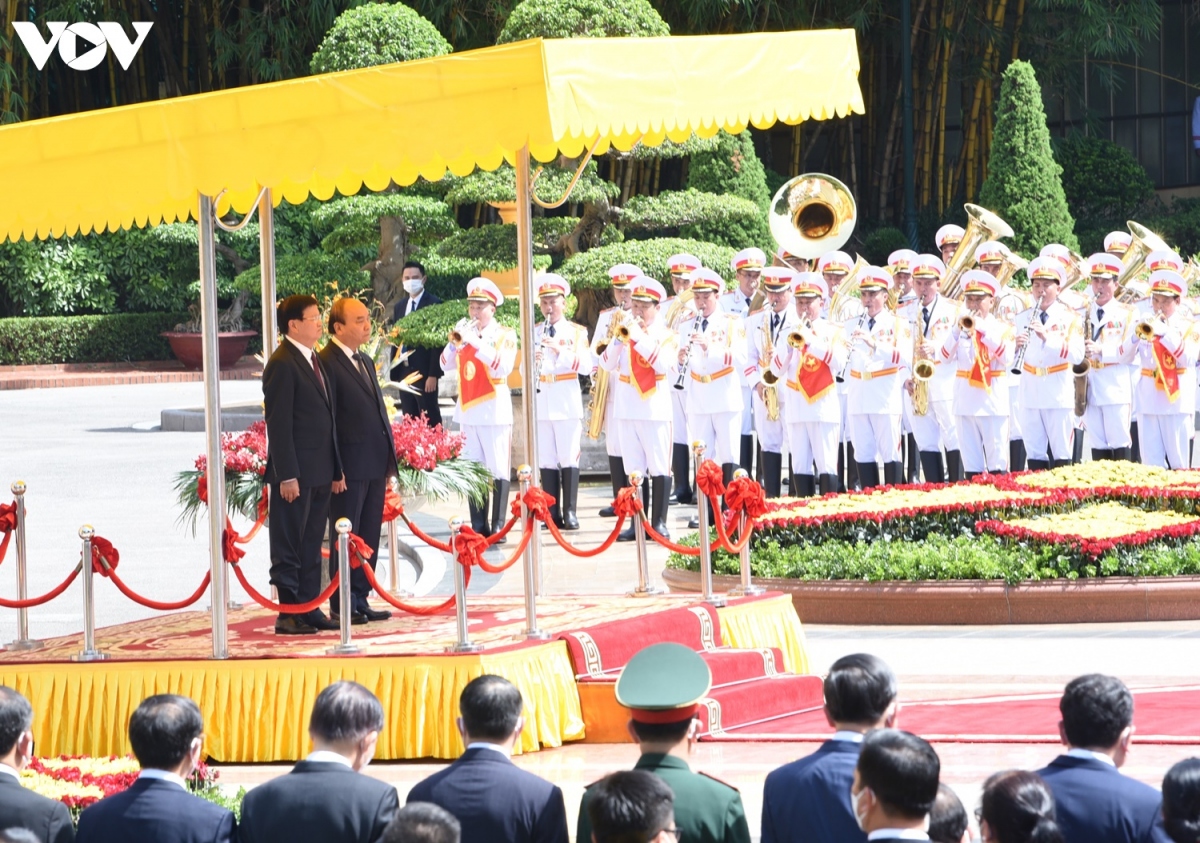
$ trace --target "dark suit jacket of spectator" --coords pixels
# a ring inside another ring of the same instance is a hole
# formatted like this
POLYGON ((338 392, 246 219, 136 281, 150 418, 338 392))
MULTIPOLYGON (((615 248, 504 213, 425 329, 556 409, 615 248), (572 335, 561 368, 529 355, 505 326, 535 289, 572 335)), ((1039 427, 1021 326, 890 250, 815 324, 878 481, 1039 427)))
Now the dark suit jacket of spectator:
POLYGON ((362 355, 363 365, 370 368, 366 376, 336 343, 332 341, 318 353, 325 371, 334 383, 336 432, 338 449, 347 481, 382 479, 397 473, 397 460, 391 427, 383 397, 372 363, 362 355))
POLYGON ((269 359, 263 373, 263 387, 268 444, 267 480, 273 484, 296 478, 302 488, 328 486, 343 473, 335 440, 336 434, 333 412, 333 379, 323 371, 325 390, 321 388, 313 369, 300 350, 285 337, 269 359))
POLYGON ((325 843, 376 843, 400 806, 395 786, 357 772, 340 763, 302 760, 289 773, 251 789, 244 798, 239 835, 240 843, 302 843, 306 841, 325 843))
POLYGON ((71 843, 75 838, 74 825, 68 810, 63 803, 36 793, 24 787, 12 775, 0 774, 0 829, 21 828, 31 831, 43 843, 71 843))
POLYGON ((850 793, 861 745, 852 741, 828 740, 812 754, 776 769, 768 775, 764 787, 761 833, 761 843, 863 843, 867 838, 855 821, 850 793))
POLYGON ((1067 843, 1171 843, 1161 822, 1161 793, 1154 788, 1122 774, 1113 766, 1098 760, 1061 755, 1037 773, 1045 780, 1054 795, 1057 820, 1067 843))
POLYGON ((80 843, 134 843, 138 841, 153 841, 157 843, 229 843, 236 840, 236 824, 232 812, 190 793, 177 784, 168 781, 140 778, 129 789, 105 798, 84 810, 80 819, 76 840, 80 843))
MULTIPOLYGON (((441 348, 416 348, 405 363, 397 363, 391 378, 397 380, 414 371, 420 372, 423 378, 434 377, 442 378, 443 372, 440 363, 441 348)), ((443 303, 440 298, 425 290, 417 303, 415 310, 419 310, 432 305, 443 303)), ((407 314, 410 298, 407 294, 394 306, 393 321, 397 321, 407 314)), ((422 381, 415 385, 419 390, 425 388, 422 381)))
POLYGON ((514 765, 503 753, 485 748, 470 749, 445 769, 419 782, 409 793, 408 802, 432 802, 453 814, 461 824, 461 843, 567 843, 569 838, 563 794, 559 787, 514 765))

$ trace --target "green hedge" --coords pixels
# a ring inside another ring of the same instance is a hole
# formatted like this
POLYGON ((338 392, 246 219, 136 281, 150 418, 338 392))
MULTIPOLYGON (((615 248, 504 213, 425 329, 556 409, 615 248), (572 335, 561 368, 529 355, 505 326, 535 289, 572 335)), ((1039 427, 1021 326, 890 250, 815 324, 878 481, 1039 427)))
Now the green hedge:
MULTIPOLYGON (((449 331, 461 320, 468 317, 468 304, 466 299, 457 299, 426 307, 404 317, 396 323, 394 336, 397 343, 417 347, 442 349, 447 343, 449 331)), ((517 331, 520 338, 518 301, 510 296, 497 311, 496 318, 500 323, 517 331)))
POLYGON ((624 262, 634 263, 650 276, 665 282, 667 275, 666 261, 673 254, 684 252, 692 254, 701 260, 704 266, 714 269, 728 282, 732 282, 733 275, 730 265, 735 249, 703 241, 680 238, 660 238, 647 240, 631 240, 599 247, 574 255, 565 261, 558 271, 569 281, 573 289, 608 289, 612 283, 607 271, 613 265, 624 262))
POLYGON ((664 191, 656 196, 633 196, 622 209, 621 225, 627 236, 676 236, 687 226, 703 226, 715 234, 715 243, 741 249, 742 243, 731 241, 719 233, 756 227, 761 220, 761 211, 754 201, 730 194, 715 194, 690 189, 683 191, 664 191))
MULTIPOLYGON (((836 540, 814 545, 767 541, 752 551, 751 568, 754 576, 794 578, 799 580, 916 581, 968 579, 1003 580, 1010 584, 1030 580, 1108 576, 1165 576, 1200 574, 1200 542, 1190 541, 1177 545, 1164 544, 1130 551, 1112 551, 1093 564, 1082 564, 1078 556, 1051 546, 1002 540, 992 536, 930 534, 920 543, 898 538, 856 542, 836 540)), ((734 575, 739 574, 738 558, 717 550, 712 556, 715 573, 734 575)), ((667 567, 698 571, 698 558, 671 554, 667 567)), ((698 544, 697 534, 688 535, 679 543, 693 547, 698 544)))

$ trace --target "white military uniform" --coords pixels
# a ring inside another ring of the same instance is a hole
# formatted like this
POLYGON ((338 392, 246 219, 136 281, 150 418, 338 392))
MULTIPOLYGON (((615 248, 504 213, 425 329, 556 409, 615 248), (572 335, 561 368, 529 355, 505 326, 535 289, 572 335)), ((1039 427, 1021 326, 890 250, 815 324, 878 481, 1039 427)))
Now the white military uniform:
POLYGON ((811 324, 812 341, 801 349, 793 348, 785 341, 776 344, 770 370, 780 379, 782 415, 787 426, 793 469, 799 475, 810 475, 815 461, 817 475, 836 475, 841 421, 841 408, 838 393, 832 380, 846 364, 848 350, 841 327, 823 318, 811 324), (823 385, 812 390, 816 394, 807 394, 800 377, 815 377, 815 383, 823 385))
MULTIPOLYGON (((746 376, 750 383, 753 397, 754 427, 758 434, 760 445, 765 452, 782 453, 785 439, 785 423, 782 412, 782 400, 780 400, 781 415, 775 422, 768 419, 766 406, 757 393, 756 387, 762 380, 762 374, 770 368, 772 356, 779 350, 781 344, 786 347, 788 334, 798 321, 794 308, 790 303, 780 313, 776 313, 769 305, 746 319, 747 355, 745 365, 746 376)), ((782 384, 776 384, 776 395, 780 394, 782 384)))
POLYGON ((849 359, 847 412, 856 461, 860 463, 891 463, 900 461, 901 416, 903 412, 902 386, 911 368, 912 339, 908 327, 885 308, 874 317, 867 316, 862 323, 862 330, 869 334, 875 345, 874 350, 864 342, 853 342, 851 329, 847 328, 847 341, 851 343, 849 359))
MULTIPOLYGON (((496 479, 507 481, 511 470, 512 401, 507 381, 515 366, 518 346, 516 333, 494 319, 478 333, 469 329, 463 329, 464 346, 474 349, 475 360, 464 363, 464 371, 478 364, 486 366, 494 391, 491 396, 464 406, 462 392, 463 377, 460 372, 460 394, 454 416, 465 436, 462 456, 484 464, 496 479)), ((458 368, 460 349, 450 342, 441 353, 440 363, 444 372, 458 368)))
POLYGON ((928 410, 925 415, 917 415, 913 410, 911 394, 904 390, 904 408, 919 451, 928 452, 953 451, 959 449, 954 403, 956 374, 955 365, 938 354, 950 333, 956 328, 961 309, 958 303, 939 294, 929 306, 922 305, 919 299, 911 303, 904 314, 912 330, 919 331, 923 339, 934 348, 929 358, 934 365, 934 376, 927 382, 928 410))
POLYGON ((680 325, 680 343, 695 334, 704 334, 707 339, 707 351, 697 343, 692 344, 685 383, 688 433, 690 440, 704 442, 707 448, 706 456, 723 465, 738 463, 744 395, 740 383, 746 360, 746 344, 745 326, 739 317, 717 310, 710 318, 698 314, 680 325))
POLYGON ((1028 332, 1029 340, 1022 364, 1021 385, 1019 396, 1022 435, 1029 460, 1069 462, 1072 456, 1072 416, 1074 404, 1074 378, 1071 367, 1083 359, 1083 341, 1081 323, 1076 313, 1057 300, 1046 311, 1031 307, 1019 315, 1014 326, 1017 334, 1027 332, 1031 321, 1045 330, 1047 337, 1044 341, 1036 333, 1028 332))
POLYGON ((1132 308, 1113 299, 1102 307, 1092 304, 1088 308, 1091 336, 1086 338, 1100 344, 1100 359, 1090 359, 1085 424, 1092 448, 1106 450, 1129 448, 1131 444, 1130 429, 1132 398, 1130 370, 1135 351, 1133 331, 1134 320, 1132 308))
POLYGON ((599 365, 614 374, 612 389, 614 396, 612 422, 607 429, 620 440, 621 453, 627 475, 636 472, 656 477, 670 475, 670 464, 672 411, 670 393, 677 368, 677 338, 661 321, 661 317, 649 325, 632 347, 655 373, 655 384, 644 396, 631 378, 631 347, 616 338, 600 357, 599 365))
POLYGON ((1191 374, 1200 345, 1196 324, 1180 308, 1170 319, 1165 321, 1166 329, 1160 342, 1174 359, 1179 390, 1173 402, 1168 395, 1165 385, 1158 376, 1158 364, 1150 342, 1139 339, 1135 341, 1135 363, 1139 366, 1138 393, 1138 428, 1142 463, 1166 468, 1177 469, 1187 468, 1189 432, 1192 426, 1197 381, 1191 374))
MULTIPOLYGON (((954 410, 964 471, 973 474, 985 472, 1000 473, 1008 470, 1009 455, 1007 430, 1010 414, 1010 392, 1006 383, 1012 359, 1012 328, 994 316, 983 318, 975 317, 975 332, 982 347, 987 353, 990 384, 985 387, 978 376, 972 384, 972 372, 977 361, 977 349, 974 339, 956 325, 947 334, 940 356, 954 372, 954 410)), ((983 374, 981 364, 977 374, 983 374)))
MULTIPOLYGON (((605 411, 606 452, 611 457, 621 457, 619 437, 613 433, 611 422, 613 418, 613 409, 616 390, 611 382, 607 391, 605 411)), ((615 313, 622 308, 614 307, 603 310, 599 315, 590 350, 592 359, 596 360, 600 357, 599 347, 602 343, 609 342, 608 336, 611 322, 615 313)), ((625 310, 623 314, 626 321, 632 318, 630 311, 625 310)))
POLYGON ((543 359, 538 375, 536 402, 538 418, 538 468, 548 469, 576 467, 579 463, 583 416, 583 405, 578 376, 591 374, 595 367, 588 340, 586 328, 563 318, 554 324, 540 323, 535 328, 535 340, 542 351, 543 359))
MULTIPOLYGON (((690 446, 686 416, 686 390, 672 390, 673 426, 672 424, 673 445, 681 445, 690 446)), ((678 332, 678 327, 696 313, 695 304, 690 301, 681 305, 675 326, 667 325, 678 332)), ((671 296, 662 306, 663 314, 669 312, 677 300, 677 296, 671 296)))
MULTIPOLYGON (((742 412, 740 423, 739 436, 749 436, 754 432, 752 405, 752 387, 744 371, 744 366, 739 368, 737 375, 743 393, 742 412)), ((734 315, 743 320, 750 316, 750 301, 752 297, 748 297, 738 288, 722 293, 719 299, 719 307, 721 311, 734 315)))

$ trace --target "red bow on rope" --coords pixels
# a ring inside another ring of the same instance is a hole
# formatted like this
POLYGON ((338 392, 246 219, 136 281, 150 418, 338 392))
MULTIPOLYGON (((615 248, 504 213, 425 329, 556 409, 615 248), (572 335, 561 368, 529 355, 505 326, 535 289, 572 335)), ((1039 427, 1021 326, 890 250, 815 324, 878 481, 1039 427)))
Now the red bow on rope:
POLYGON ((735 478, 726 486, 725 497, 726 505, 731 512, 737 514, 744 510, 748 518, 752 521, 761 517, 767 512, 764 489, 756 482, 748 476, 735 478))
POLYGON ((642 507, 642 503, 640 497, 633 486, 625 486, 620 489, 616 498, 613 503, 614 512, 617 517, 622 518, 626 518, 633 517, 642 507))
POLYGON ((382 520, 385 524, 393 521, 398 517, 402 516, 404 512, 402 499, 400 495, 390 488, 385 492, 385 497, 382 520))
POLYGON ((723 473, 721 467, 712 460, 705 460, 699 467, 696 474, 696 487, 709 498, 722 496, 725 492, 723 473))
POLYGON ((228 523, 222 534, 222 554, 224 559, 227 563, 234 564, 238 563, 246 554, 237 544, 238 535, 228 523))
POLYGON ((0 504, 0 533, 9 533, 16 529, 16 506, 14 501, 13 503, 0 504))
POLYGON ((351 532, 348 536, 348 548, 351 567, 359 567, 355 563, 355 559, 367 560, 374 554, 366 541, 363 538, 351 532))
POLYGON ((464 526, 452 541, 457 561, 469 569, 474 566, 480 566, 483 560, 483 554, 488 548, 488 539, 468 526, 464 526))
POLYGON ((519 517, 521 513, 521 506, 522 500, 533 518, 544 522, 549 519, 549 508, 557 501, 554 497, 540 488, 531 486, 527 491, 523 499, 519 496, 514 500, 511 509, 513 516, 519 517))
POLYGON ((108 576, 110 570, 115 570, 119 561, 119 553, 110 541, 99 536, 94 536, 91 540, 93 571, 103 576, 108 576))

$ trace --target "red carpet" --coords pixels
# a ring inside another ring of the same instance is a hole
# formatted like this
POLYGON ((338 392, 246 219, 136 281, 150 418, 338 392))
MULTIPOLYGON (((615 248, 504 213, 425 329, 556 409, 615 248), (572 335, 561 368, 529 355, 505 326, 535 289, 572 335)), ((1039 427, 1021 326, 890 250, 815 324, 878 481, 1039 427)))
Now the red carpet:
MULTIPOLYGON (((1058 743, 1059 694, 1014 697, 995 697, 910 703, 901 706, 898 726, 933 741, 977 743, 1058 743)), ((1172 687, 1135 691, 1134 744, 1200 744, 1200 687, 1172 687)), ((727 728, 717 739, 745 741, 819 741, 828 738, 831 733, 818 699, 809 710, 763 722, 727 728)))

